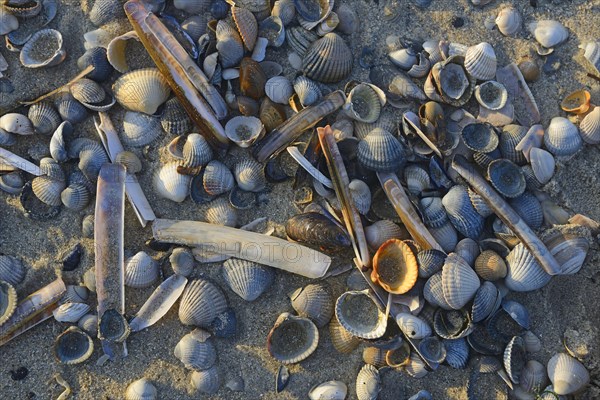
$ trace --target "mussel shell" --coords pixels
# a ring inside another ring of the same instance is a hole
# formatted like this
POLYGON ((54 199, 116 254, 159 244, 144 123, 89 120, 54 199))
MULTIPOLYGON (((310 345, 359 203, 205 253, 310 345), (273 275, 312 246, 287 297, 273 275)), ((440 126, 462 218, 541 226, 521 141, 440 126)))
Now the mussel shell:
POLYGON ((240 77, 239 75, 240 89, 242 94, 257 100, 264 96, 264 89, 267 78, 260 64, 251 58, 245 56, 240 63, 240 77))
POLYGON ((225 281, 232 290, 246 301, 254 301, 269 288, 274 280, 275 273, 272 268, 249 261, 233 258, 223 262, 222 274, 225 281))
POLYGON ((272 357, 284 364, 292 364, 297 363, 305 359, 309 356, 316 350, 319 339, 319 333, 317 328, 313 322, 307 318, 299 317, 294 316, 288 313, 283 313, 277 319, 274 326, 269 333, 267 339, 267 348, 272 357))
POLYGON ((70 365, 80 363, 85 361, 92 355, 94 347, 92 340, 87 334, 76 327, 70 327, 57 338, 54 347, 54 353, 57 360, 62 363, 70 365))
POLYGON ((314 246, 332 251, 338 251, 350 247, 351 243, 347 233, 327 217, 319 213, 310 212, 296 215, 288 220, 285 227, 287 236, 292 240, 309 245, 314 246))

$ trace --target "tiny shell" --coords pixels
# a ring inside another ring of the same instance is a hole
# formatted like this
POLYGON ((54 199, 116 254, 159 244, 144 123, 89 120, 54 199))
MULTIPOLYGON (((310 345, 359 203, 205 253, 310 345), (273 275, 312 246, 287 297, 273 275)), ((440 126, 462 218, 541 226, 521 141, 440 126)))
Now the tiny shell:
POLYGON ((365 364, 359 372, 356 381, 356 393, 358 400, 373 400, 377 398, 381 389, 381 381, 378 370, 373 366, 369 364, 365 364))
POLYGON ((219 371, 216 365, 206 370, 200 371, 194 371, 191 375, 191 385, 197 392, 205 394, 213 394, 217 392, 221 384, 219 371))
POLYGON ((302 288, 299 288, 290 295, 292 306, 299 316, 306 317, 312 320, 318 328, 324 327, 330 320, 334 313, 333 300, 329 288, 323 284, 310 284, 302 288))
POLYGON ((520 31, 522 22, 522 18, 519 12, 515 8, 511 7, 506 7, 501 10, 497 17, 495 21, 498 28, 503 35, 508 36, 513 36, 520 31))
POLYGON ((148 287, 157 280, 160 272, 158 262, 148 255, 146 252, 141 251, 125 261, 125 285, 134 288, 143 288, 148 287))
POLYGON ((469 47, 465 55, 464 67, 473 78, 480 80, 489 80, 494 78, 496 74, 496 56, 493 48, 489 43, 483 42, 473 46, 469 47))
POLYGON ((119 104, 128 110, 142 112, 150 115, 156 113, 158 107, 168 99, 170 91, 167 81, 157 68, 147 68, 145 69, 140 69, 125 73, 113 84, 113 89, 114 95, 119 104))
POLYGON ((131 382, 128 386, 125 393, 125 400, 157 400, 157 389, 151 382, 144 378, 131 382))
POLYGON ((319 339, 319 333, 317 328, 313 322, 307 318, 297 317, 287 313, 281 313, 277 319, 274 326, 269 333, 267 339, 267 348, 272 357, 284 364, 292 364, 297 363, 307 358, 316 350, 319 339))
POLYGON ((546 48, 552 48, 566 41, 569 36, 569 32, 562 24, 557 21, 551 20, 544 20, 540 21, 535 21, 527 25, 529 30, 540 44, 546 48))
POLYGON ((227 308, 227 303, 224 295, 221 290, 214 284, 204 279, 199 278, 189 282, 182 295, 179 308, 179 318, 183 324, 198 326, 202 328, 208 328, 214 319, 227 308))
POLYGON ((476 259, 474 268, 478 275, 483 279, 489 281, 495 281, 504 278, 507 273, 507 266, 502 257, 492 250, 485 250, 476 259))
POLYGON ((180 203, 184 201, 188 194, 191 181, 191 177, 186 175, 179 174, 177 171, 178 163, 176 162, 170 162, 159 169, 155 174, 153 180, 155 189, 160 196, 169 200, 180 203))
POLYGON ((275 273, 272 268, 249 261, 233 258, 223 262, 222 274, 225 281, 233 291, 245 300, 250 302, 255 300, 270 287, 274 280, 275 273))
POLYGON ((20 59, 22 65, 29 68, 38 68, 54 66, 59 64, 66 58, 66 52, 63 47, 63 40, 62 35, 59 31, 52 29, 42 29, 33 34, 21 50, 20 59))

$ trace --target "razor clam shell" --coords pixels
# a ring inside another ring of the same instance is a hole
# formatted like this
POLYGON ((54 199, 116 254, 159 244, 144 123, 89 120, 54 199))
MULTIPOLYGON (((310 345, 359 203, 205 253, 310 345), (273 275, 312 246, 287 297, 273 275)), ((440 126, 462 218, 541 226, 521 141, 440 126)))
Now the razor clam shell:
POLYGON ((329 83, 337 82, 347 77, 350 73, 352 69, 353 59, 350 49, 343 39, 335 33, 331 32, 321 38, 315 41, 307 50, 303 60, 303 70, 307 77, 320 82, 329 83))
POLYGON ((496 74, 496 56, 493 48, 489 43, 483 42, 473 46, 469 47, 465 55, 464 65, 466 70, 473 78, 486 81, 494 78, 496 74))
POLYGON ((373 365, 365 364, 360 370, 356 379, 356 393, 358 400, 371 400, 377 398, 382 388, 381 385, 381 381, 378 370, 373 365))
POLYGON ((125 285, 134 288, 143 288, 151 286, 159 277, 159 267, 158 262, 153 259, 145 252, 141 251, 125 261, 125 285))
POLYGON ((556 156, 570 156, 576 153, 582 146, 582 140, 577 127, 569 120, 563 117, 555 117, 551 120, 550 124, 544 133, 544 145, 549 152, 556 156))
POLYGON ((510 290, 517 291, 531 291, 536 290, 546 285, 551 280, 551 275, 547 274, 538 263, 531 253, 526 249, 522 243, 518 243, 509 254, 506 259, 508 273, 505 279, 505 284, 510 290))
POLYGON ((215 363, 217 356, 216 350, 214 345, 210 339, 210 334, 200 329, 196 329, 191 332, 183 336, 174 349, 174 354, 184 365, 188 369, 199 371, 210 369, 215 363))
POLYGON ((580 123, 579 128, 579 132, 583 140, 587 143, 592 144, 596 144, 600 143, 600 107, 595 107, 592 111, 587 114, 580 123))
POLYGON ((583 364, 574 358, 565 353, 557 353, 548 362, 547 369, 548 375, 553 386, 555 394, 566 395, 576 392, 588 384, 590 378, 589 373, 583 364))
POLYGON ((181 298, 179 310, 179 318, 183 324, 198 326, 202 328, 208 328, 214 319, 227 308, 227 303, 224 295, 221 290, 214 284, 204 279, 194 279, 186 287, 181 298))
POLYGON ((61 63, 66 58, 66 52, 64 49, 62 34, 58 31, 53 29, 44 29, 34 33, 21 50, 20 57, 21 64, 28 68, 38 68, 55 66, 61 63), (37 42, 41 42, 44 47, 39 49, 37 42), (47 38, 51 38, 54 42, 49 45, 47 38))
POLYGON ((217 366, 213 366, 207 370, 199 371, 193 371, 191 378, 191 384, 194 389, 199 393, 208 394, 213 394, 217 392, 221 384, 221 380, 219 372, 217 366))
POLYGON ((151 382, 144 378, 131 382, 127 387, 125 394, 125 400, 157 400, 157 389, 151 382))
POLYGON ((474 270, 469 266, 463 258, 457 255, 451 255, 446 258, 442 271, 442 286, 444 297, 449 306, 455 309, 460 309, 472 299, 480 286, 480 282, 478 277, 474 270))
POLYGON ((322 328, 330 321, 334 313, 334 305, 332 296, 328 288, 325 284, 319 283, 317 284, 310 284, 293 292, 290 297, 292 306, 299 316, 311 319, 317 327, 322 328))
POLYGON ((180 203, 183 202, 188 195, 191 181, 191 177, 187 175, 182 175, 177 172, 178 162, 170 162, 159 169, 154 175, 153 179, 154 187, 158 194, 162 197, 169 200, 180 203))
POLYGON ((288 313, 281 313, 277 319, 267 338, 267 348, 271 356, 283 364, 292 364, 297 363, 307 358, 316 350, 319 339, 319 333, 317 327, 310 319, 301 317, 294 316, 288 313), (293 331, 294 328, 301 331, 293 331))
POLYGON ((553 20, 543 20, 539 21, 535 21, 528 24, 528 29, 539 43, 546 48, 554 48, 567 40, 569 36, 569 32, 560 22, 553 20))
POLYGON ((149 115, 156 113, 158 107, 168 99, 170 92, 170 88, 167 81, 156 67, 135 70, 124 74, 112 85, 114 95, 118 103, 128 110, 133 111, 142 112, 149 115))
POLYGON ((245 300, 250 302, 255 300, 270 287, 273 282, 276 274, 272 268, 249 261, 235 258, 231 258, 223 263, 222 272, 223 278, 230 288, 238 295, 245 300))

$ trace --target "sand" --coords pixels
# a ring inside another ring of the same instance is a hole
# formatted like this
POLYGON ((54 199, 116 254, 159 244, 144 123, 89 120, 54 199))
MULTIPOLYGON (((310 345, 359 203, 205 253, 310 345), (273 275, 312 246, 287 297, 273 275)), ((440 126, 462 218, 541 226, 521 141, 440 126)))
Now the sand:
MULTIPOLYGON (((321 338, 316 352, 305 361, 290 367, 291 381, 283 394, 274 393, 275 374, 279 366, 268 354, 265 344, 267 334, 280 312, 292 311, 287 294, 311 280, 278 271, 274 285, 255 302, 247 303, 224 286, 219 264, 197 266, 192 277, 210 277, 221 285, 237 315, 238 331, 235 339, 217 339, 218 365, 223 382, 241 376, 245 382, 244 392, 233 392, 223 386, 213 397, 188 393, 190 373, 173 355, 173 349, 180 338, 191 330, 179 322, 176 305, 157 325, 128 338, 129 357, 119 362, 95 366, 102 352, 97 347, 89 362, 75 366, 59 365, 52 355, 53 341, 68 325, 49 320, 0 348, 0 399, 48 399, 57 397, 61 389, 51 378, 58 373, 70 384, 75 399, 119 399, 130 381, 145 377, 156 385, 161 399, 221 398, 236 399, 302 399, 313 385, 332 379, 344 381, 349 387, 349 398, 355 398, 355 377, 362 365, 361 348, 349 355, 338 354, 333 348, 327 327, 320 330, 321 338), (13 381, 9 371, 25 366, 30 372, 24 380, 13 381)), ((364 45, 374 48, 378 57, 385 56, 385 39, 390 33, 413 39, 442 38, 470 45, 484 40, 494 45, 500 66, 517 60, 534 48, 534 42, 524 29, 516 38, 503 37, 498 31, 486 31, 483 22, 487 16, 497 14, 504 4, 497 0, 482 8, 476 8, 467 0, 437 0, 426 10, 416 9, 409 0, 400 1, 400 18, 394 23, 381 22, 383 3, 356 1, 348 2, 359 13, 361 26, 348 40, 356 56, 364 45), (452 28, 451 22, 455 15, 465 20, 464 27, 452 28)), ((562 339, 565 330, 572 329, 586 334, 591 353, 586 362, 593 383, 578 399, 600 398, 598 327, 600 296, 598 288, 600 254, 595 243, 582 270, 574 276, 555 277, 544 289, 524 294, 511 293, 509 297, 527 305, 531 315, 532 329, 541 339, 543 350, 531 356, 544 364, 555 353, 563 350, 562 339)), ((53 280, 62 255, 79 242, 86 248, 80 267, 62 275, 67 284, 81 283, 83 274, 94 264, 92 239, 81 237, 81 220, 93 211, 93 205, 79 213, 64 210, 51 222, 36 222, 25 218, 17 197, 1 192, 0 197, 0 252, 23 258, 28 270, 26 280, 16 288, 21 298, 53 280)), ((543 76, 530 87, 538 102, 544 127, 553 116, 564 115, 559 108, 560 99, 570 92, 586 86, 592 93, 592 101, 600 105, 600 89, 598 82, 586 76, 578 44, 600 38, 600 1, 538 1, 535 9, 525 1, 514 2, 526 21, 553 18, 563 23, 571 32, 570 39, 556 50, 562 65, 556 74, 543 76)), ((57 67, 29 71, 18 63, 18 55, 1 49, 9 64, 7 75, 15 85, 15 92, 0 97, 0 112, 16 108, 17 101, 32 99, 66 82, 77 74, 76 60, 84 51, 82 34, 94 28, 84 14, 90 5, 72 1, 62 1, 57 18, 49 26, 63 32, 68 58, 57 67)), ((570 210, 600 220, 600 189, 598 147, 587 146, 572 159, 558 164, 556 176, 548 186, 554 201, 570 210)), ((383 388, 380 399, 405 399, 421 389, 428 389, 436 399, 465 399, 469 372, 443 366, 420 381, 394 370, 382 372, 383 388)), ((190 200, 177 204, 159 198, 153 193, 151 179, 161 160, 166 158, 163 147, 170 139, 164 138, 141 154, 145 168, 138 177, 158 217, 180 219, 202 219, 202 209, 190 200)), ((292 202, 291 182, 269 186, 268 203, 239 215, 239 225, 264 215, 280 236, 286 219, 297 212, 292 202)), ((151 229, 141 227, 127 203, 125 246, 127 256, 145 249, 158 260, 163 254, 146 249, 143 242, 151 236, 151 229)), ((33 136, 21 139, 11 150, 22 155, 34 155, 47 147, 48 137, 33 136)), ((491 374, 480 385, 480 397, 486 399, 505 398, 499 378, 491 374)), ((127 314, 133 316, 153 290, 148 289, 126 289, 127 314)), ((294 74, 287 62, 287 50, 268 51, 267 59, 281 61, 289 78, 294 74)), ((345 274, 328 280, 335 296, 345 291, 345 274)), ((90 118, 75 128, 80 136, 95 137, 95 131, 90 118)), ((367 80, 368 71, 360 67, 356 57, 352 79, 367 80)), ((225 160, 230 166, 246 152, 235 148, 225 160)), ((120 126, 122 111, 111 112, 115 125, 120 126)), ((122 21, 116 28, 121 32, 129 30, 128 23, 122 21)), ((167 276, 172 273, 167 264, 162 270, 167 276)))

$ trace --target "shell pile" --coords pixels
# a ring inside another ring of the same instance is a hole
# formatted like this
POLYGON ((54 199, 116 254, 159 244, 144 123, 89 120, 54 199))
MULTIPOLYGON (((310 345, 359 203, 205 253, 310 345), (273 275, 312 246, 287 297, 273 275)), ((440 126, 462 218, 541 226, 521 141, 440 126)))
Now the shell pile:
MULTIPOLYGON (((152 45, 181 48, 194 67, 173 78, 160 63, 134 68, 127 49, 145 41, 136 30, 114 36, 101 26, 119 19, 126 25, 124 7, 116 0, 96 0, 88 16, 98 29, 85 34, 85 52, 76 62, 81 70, 93 65, 93 70, 32 105, 0 116, 0 172, 0 190, 18 198, 28 218, 50 222, 66 208, 71 215, 91 214, 102 164, 122 163, 131 182, 137 182, 136 174, 152 184, 141 187, 153 205, 176 203, 199 210, 197 219, 216 225, 255 231, 261 221, 240 227, 247 210, 263 206, 273 185, 294 178, 296 215, 269 232, 329 254, 336 261, 351 263, 353 250, 367 249, 366 263, 347 275, 347 290, 341 291, 324 280, 309 282, 290 294, 290 307, 263 319, 273 326, 264 338, 269 355, 280 364, 298 364, 320 349, 328 331, 335 350, 346 355, 363 345, 363 359, 354 386, 339 381, 317 382, 307 395, 312 399, 344 399, 351 386, 359 399, 376 399, 383 386, 381 375, 390 367, 420 379, 444 364, 459 369, 472 365, 467 392, 472 397, 481 373, 497 372, 515 398, 561 398, 584 390, 591 378, 580 356, 568 347, 543 364, 535 358, 542 346, 526 306, 512 299, 514 292, 531 292, 545 287, 553 278, 579 273, 599 224, 560 207, 543 191, 559 168, 586 146, 600 144, 600 107, 585 88, 564 97, 561 114, 544 123, 529 84, 548 70, 530 59, 503 65, 492 44, 387 37, 387 58, 370 64, 364 54, 353 54, 348 42, 358 29, 359 17, 350 5, 317 0, 260 0, 147 1, 145 5, 169 31, 172 42, 152 45), (181 86, 192 74, 224 100, 221 110, 198 88, 203 120, 222 132, 227 145, 219 147, 198 122, 181 86), (81 124, 91 116, 104 120, 113 115, 123 150, 114 155, 103 136, 86 135, 81 124), (7 150, 25 140, 44 143, 33 175, 14 166, 21 158, 7 150), (491 205, 489 193, 471 185, 453 165, 453 160, 464 160, 502 202, 491 205), (551 274, 527 240, 538 236, 559 269, 551 274), (312 128, 327 124, 341 158, 336 161, 312 128), (368 81, 347 81, 357 63, 368 70, 368 81), (413 219, 411 223, 392 199, 399 192, 413 219), (345 202, 339 188, 340 176, 347 180, 350 203, 345 202), (504 218, 497 208, 510 208, 519 221, 504 218), (286 53, 287 59, 281 65, 269 55, 286 53), (186 17, 180 21, 169 15, 169 10, 186 17), (352 216, 361 229, 348 227, 352 216)), ((191 248, 150 241, 145 249, 127 249, 123 280, 129 291, 156 288, 126 328, 133 334, 154 324, 175 306, 181 323, 190 329, 175 346, 173 355, 189 372, 193 393, 216 394, 224 386, 243 389, 244 380, 224 383, 217 349, 220 341, 237 336, 237 318, 227 298, 238 297, 249 303, 275 294, 272 285, 281 277, 272 267, 228 255, 208 245, 191 248), (218 263, 221 279, 213 281, 198 272, 198 263, 218 263), (165 262, 171 265, 173 273, 163 277, 165 262)), ((20 49, 20 62, 27 68, 52 68, 66 59, 62 33, 47 27, 56 13, 56 1, 6 1, 0 11, 0 31, 9 46, 20 49), (34 33, 21 32, 20 21, 39 18, 34 33)), ((60 324, 70 324, 56 340, 53 352, 59 362, 76 365, 91 358, 100 322, 87 296, 96 290, 94 271, 87 271, 81 285, 70 285, 52 315, 60 324)), ((17 292, 28 270, 18 257, 0 254, 0 331, 18 309, 17 292)), ((557 20, 540 20, 525 24, 546 59, 569 43, 569 31, 557 20)), ((506 7, 488 24, 507 37, 522 34, 523 18, 515 8, 506 7)), ((145 377, 128 384, 125 399, 164 398, 145 377)), ((600 41, 581 44, 585 57, 596 74, 600 68, 600 41)), ((387 1, 383 18, 395 22, 400 2, 387 1)), ((92 237, 94 221, 89 215, 84 220, 83 237, 92 237)), ((78 266, 82 251, 73 251, 62 264, 78 266)), ((279 370, 277 390, 288 381, 279 370)), ((332 267, 327 277, 349 271, 332 267)), ((411 398, 432 398, 424 390, 411 398)), ((413 1, 424 9, 430 1, 413 1)), ((478 7, 490 2, 471 0, 478 7)))

